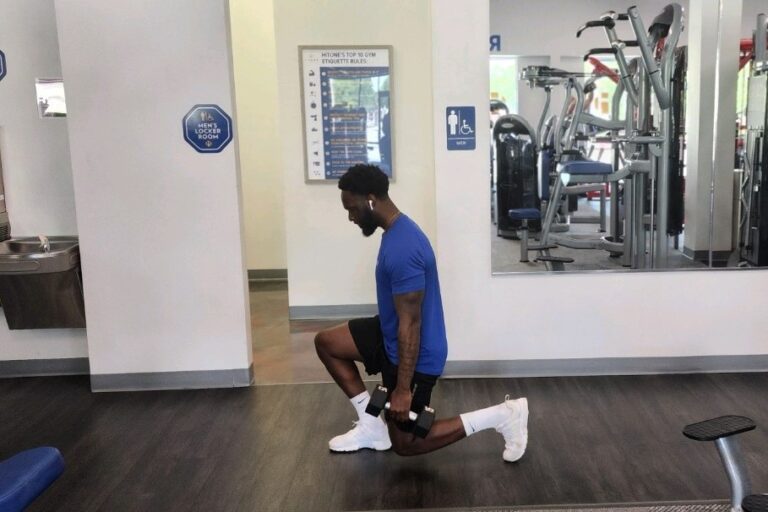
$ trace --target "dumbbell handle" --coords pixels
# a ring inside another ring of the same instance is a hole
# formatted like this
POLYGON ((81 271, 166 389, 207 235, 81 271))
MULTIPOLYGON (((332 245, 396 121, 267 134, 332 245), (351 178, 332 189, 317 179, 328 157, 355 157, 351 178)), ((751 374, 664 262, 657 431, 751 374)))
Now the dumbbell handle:
MULTIPOLYGON (((418 417, 418 415, 414 412, 413 411, 409 411, 409 419, 412 421, 416 421, 418 417)), ((390 410, 390 402, 386 402, 385 407, 386 410, 390 410)))

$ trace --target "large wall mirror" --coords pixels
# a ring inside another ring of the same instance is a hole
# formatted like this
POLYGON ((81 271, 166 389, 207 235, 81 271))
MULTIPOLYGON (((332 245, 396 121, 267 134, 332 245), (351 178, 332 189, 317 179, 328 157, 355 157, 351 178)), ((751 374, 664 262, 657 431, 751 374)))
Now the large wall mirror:
POLYGON ((768 145, 765 140, 768 67, 766 63, 765 0, 735 0, 742 6, 736 15, 733 2, 722 0, 729 11, 722 15, 717 0, 644 0, 637 2, 618 0, 542 0, 533 7, 502 0, 490 0, 490 95, 491 165, 490 171, 492 266, 493 274, 529 272, 751 268, 768 266, 768 183, 768 145), (728 99, 713 110, 714 97, 722 98, 724 90, 728 99), (717 45, 735 53, 718 56, 717 45))

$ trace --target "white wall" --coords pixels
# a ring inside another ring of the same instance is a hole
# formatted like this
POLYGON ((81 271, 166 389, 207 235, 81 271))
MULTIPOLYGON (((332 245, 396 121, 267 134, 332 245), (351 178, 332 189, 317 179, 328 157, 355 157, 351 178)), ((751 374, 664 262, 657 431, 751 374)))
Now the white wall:
MULTIPOLYGON (((59 118, 39 119, 34 79, 62 77, 53 0, 0 0, 0 48, 6 55, 8 74, 0 83, 0 151, 7 204, 13 236, 38 235, 76 235, 78 231, 75 216, 75 207, 66 119, 59 118)), ((71 329, 9 331, 4 316, 0 313, 0 360, 53 359, 87 357, 85 330, 71 329)))
MULTIPOLYGON (((763 334, 768 328, 768 318, 763 314, 768 273, 735 271, 491 276, 491 242, 488 233, 489 196, 487 190, 488 133, 478 131, 477 151, 469 152, 446 152, 443 113, 447 105, 475 105, 478 112, 486 111, 488 98, 488 53, 489 13, 481 4, 459 0, 432 1, 429 21, 419 25, 432 27, 431 55, 419 55, 420 64, 431 62, 431 123, 434 170, 434 193, 425 187, 417 190, 435 204, 437 236, 430 235, 437 250, 450 347, 449 358, 454 361, 760 354, 768 353, 763 334)), ((300 133, 297 44, 387 44, 390 38, 379 35, 390 19, 398 19, 400 38, 395 38, 395 96, 401 103, 395 113, 424 106, 412 99, 403 105, 401 86, 411 72, 426 77, 419 66, 402 70, 404 54, 416 51, 421 45, 402 46, 403 37, 415 37, 416 28, 401 25, 414 17, 387 11, 395 2, 378 4, 376 19, 383 23, 367 26, 370 35, 359 33, 352 16, 364 16, 365 6, 341 4, 337 13, 332 6, 276 4, 276 17, 281 119, 287 120, 281 130, 286 178, 286 200, 295 206, 287 208, 291 305, 344 304, 366 303, 373 300, 372 262, 378 241, 361 241, 356 228, 345 224, 344 212, 338 210, 338 194, 336 188, 304 185, 302 156, 296 153, 294 140, 300 133)), ((536 36, 514 53, 540 55, 548 37, 537 29, 536 36)), ((398 157, 403 158, 402 147, 420 132, 407 126, 396 129, 398 157)), ((409 193, 415 184, 399 182, 394 189, 395 200, 409 193)), ((570 9, 570 3, 557 2, 558 9, 570 9)), ((400 176, 411 169, 398 164, 400 176)), ((415 87, 409 93, 429 94, 415 87)))
POLYGON ((768 2, 765 0, 743 0, 741 38, 752 38, 752 37, 757 25, 757 16, 760 14, 768 14, 768 2))
POLYGON ((72 161, 82 253, 91 372, 97 374, 247 369, 251 360, 250 332, 241 228, 240 190, 236 140, 219 154, 199 154, 185 142, 182 133, 182 119, 196 103, 213 103, 234 114, 226 5, 225 0, 110 0, 55 0, 64 77, 67 84, 72 161))
MULTIPOLYGON (((346 213, 341 206, 336 183, 320 184, 305 184, 298 55, 298 45, 393 45, 393 70, 392 85, 395 182, 391 186, 391 197, 434 241, 435 227, 434 166, 433 161, 432 134, 430 3, 405 0, 365 3, 354 0, 339 0, 319 2, 315 0, 297 0, 289 2, 275 2, 279 95, 281 151, 285 177, 285 206, 287 229, 287 252, 290 306, 303 306, 354 304, 370 304, 375 302, 374 268, 380 234, 365 240, 356 226, 348 222, 346 213)), ((487 179, 487 167, 477 173, 487 179)))
POLYGON ((277 65, 276 61, 273 1, 230 0, 234 73, 240 140, 246 142, 239 145, 243 190, 243 206, 245 222, 245 243, 248 269, 286 269, 286 264, 283 177, 279 150, 277 94, 277 65))
POLYGON ((733 271, 543 275, 491 276, 491 243, 488 234, 489 199, 486 175, 469 169, 488 169, 487 135, 479 131, 477 152, 447 152, 442 143, 446 138, 440 112, 448 104, 473 104, 485 110, 488 95, 487 52, 488 17, 476 4, 457 0, 440 0, 441 9, 433 11, 434 43, 433 63, 435 143, 437 218, 439 261, 451 360, 501 360, 615 357, 768 354, 765 338, 768 320, 765 314, 768 271, 733 271), (449 78, 460 69, 465 70, 465 80, 458 81, 449 78), (463 38, 450 37, 460 29, 463 38))

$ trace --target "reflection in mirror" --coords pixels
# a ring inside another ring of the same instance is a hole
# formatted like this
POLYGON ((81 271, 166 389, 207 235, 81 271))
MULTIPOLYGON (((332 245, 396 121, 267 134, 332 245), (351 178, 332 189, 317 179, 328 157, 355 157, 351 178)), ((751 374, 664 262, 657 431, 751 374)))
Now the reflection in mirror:
POLYGON ((66 117, 66 107, 63 80, 59 78, 49 79, 39 77, 36 81, 36 95, 38 104, 39 118, 60 117, 66 117))
POLYGON ((739 220, 735 230, 737 252, 730 262, 742 266, 768 267, 768 160, 768 147, 765 129, 767 116, 766 109, 768 94, 768 31, 766 14, 768 6, 760 5, 764 10, 757 12, 757 6, 747 2, 744 7, 743 24, 747 26, 751 20, 755 24, 752 38, 742 39, 737 108, 738 124, 737 157, 740 161, 740 175, 738 191, 738 202, 734 218, 739 220))
MULTIPOLYGON (((768 218, 768 194, 763 200, 761 178, 768 175, 764 130, 766 115, 765 19, 757 16, 767 9, 764 0, 729 2, 721 20, 717 4, 687 1, 647 0, 637 8, 622 0, 559 2, 543 0, 523 14, 507 2, 491 0, 491 32, 497 35, 499 51, 511 54, 536 53, 538 61, 518 65, 506 80, 517 83, 517 98, 506 98, 510 114, 500 117, 492 113, 492 267, 494 273, 627 269, 647 270, 768 265, 768 223, 761 230, 760 219, 768 218), (539 38, 528 37, 520 24, 539 27, 539 38), (731 99, 739 112, 736 132, 729 129, 734 120, 731 99), (730 72, 740 64, 738 94, 734 94, 736 79, 730 72), (741 37, 741 62, 731 50, 741 37), (726 55, 714 58, 723 47, 726 55), (584 54, 574 58, 574 50, 584 54)), ((498 91, 492 75, 491 100, 498 91)))
MULTIPOLYGON (((578 19, 568 9, 559 16, 542 5, 550 24, 559 24, 561 32, 569 34, 560 36, 561 47, 555 50, 550 41, 548 50, 560 52, 557 66, 550 65, 550 57, 514 57, 516 75, 506 77, 509 82, 518 82, 519 97, 505 101, 514 108, 496 119, 492 111, 492 204, 493 272, 511 272, 634 269, 701 268, 707 265, 685 253, 684 193, 685 165, 685 82, 687 65, 683 5, 658 3, 652 9, 645 3, 643 13, 635 7, 592 13, 584 1, 578 19), (585 54, 579 57, 565 55, 582 46, 585 54), (584 23, 580 29, 574 18, 584 23), (536 103, 527 100, 537 96, 536 103)), ((491 100, 500 88, 494 86, 492 58, 491 100)), ((506 8, 504 3, 492 2, 492 18, 496 9, 506 8)))

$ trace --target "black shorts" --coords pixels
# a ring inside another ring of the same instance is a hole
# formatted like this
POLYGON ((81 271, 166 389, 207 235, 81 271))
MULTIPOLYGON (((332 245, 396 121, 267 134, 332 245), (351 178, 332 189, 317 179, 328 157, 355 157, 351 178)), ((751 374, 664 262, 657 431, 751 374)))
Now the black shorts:
MULTIPOLYGON (((366 372, 370 375, 381 373, 383 386, 390 392, 394 390, 397 384, 398 367, 390 362, 385 352, 383 335, 378 315, 370 318, 355 319, 348 322, 351 334, 355 344, 362 357, 366 372)), ((437 382, 438 376, 414 372, 410 388, 413 394, 411 410, 418 414, 430 403, 432 390, 437 382)), ((406 432, 411 432, 413 428, 413 423, 397 423, 398 428, 406 432)))

